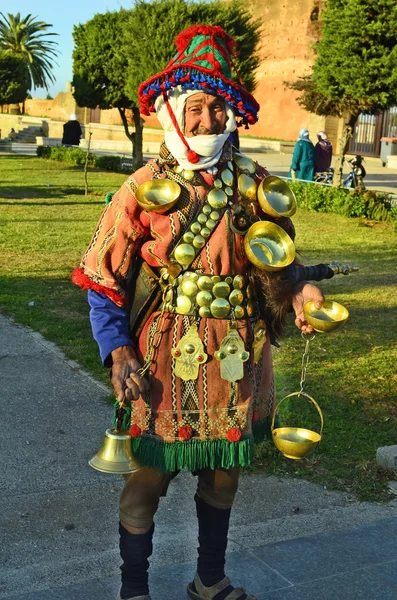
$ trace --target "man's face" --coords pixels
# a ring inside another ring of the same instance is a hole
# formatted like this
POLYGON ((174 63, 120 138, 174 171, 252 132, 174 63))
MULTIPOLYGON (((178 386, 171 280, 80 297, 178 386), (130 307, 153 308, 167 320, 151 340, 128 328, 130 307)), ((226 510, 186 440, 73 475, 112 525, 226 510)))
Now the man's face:
POLYGON ((221 134, 224 130, 227 119, 224 100, 220 97, 209 94, 203 92, 192 95, 187 99, 185 109, 185 127, 184 134, 187 138, 199 135, 221 134))

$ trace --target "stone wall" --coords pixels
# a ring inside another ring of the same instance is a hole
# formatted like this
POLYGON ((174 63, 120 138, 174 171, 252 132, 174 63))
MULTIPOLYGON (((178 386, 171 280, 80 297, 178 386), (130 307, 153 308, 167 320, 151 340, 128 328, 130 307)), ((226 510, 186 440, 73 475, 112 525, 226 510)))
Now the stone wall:
POLYGON ((46 117, 57 120, 67 121, 72 113, 77 114, 78 120, 81 122, 85 122, 84 117, 84 112, 86 109, 78 107, 71 92, 59 92, 53 100, 37 99, 29 99, 25 101, 25 113, 31 116, 46 117))
POLYGON ((319 34, 318 24, 319 0, 251 0, 251 9, 254 15, 262 21, 261 52, 262 60, 257 72, 257 84, 255 96, 260 104, 259 122, 247 131, 248 135, 290 140, 295 140, 301 127, 306 127, 310 130, 324 129, 324 121, 319 128, 318 117, 311 121, 311 115, 298 106, 296 101, 297 93, 291 90, 285 89, 284 82, 296 80, 300 76, 308 74, 314 58, 312 47, 319 34))

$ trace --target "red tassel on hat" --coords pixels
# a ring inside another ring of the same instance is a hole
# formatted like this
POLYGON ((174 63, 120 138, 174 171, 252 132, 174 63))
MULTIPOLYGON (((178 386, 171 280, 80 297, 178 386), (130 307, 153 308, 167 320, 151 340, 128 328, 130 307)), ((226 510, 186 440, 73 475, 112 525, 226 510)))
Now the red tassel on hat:
POLYGON ((181 140, 187 149, 187 158, 189 162, 193 164, 197 164, 200 159, 200 155, 199 155, 189 147, 188 143, 186 140, 179 127, 179 125, 173 112, 168 100, 168 96, 166 92, 163 92, 162 95, 168 111, 170 117, 174 127, 181 140))

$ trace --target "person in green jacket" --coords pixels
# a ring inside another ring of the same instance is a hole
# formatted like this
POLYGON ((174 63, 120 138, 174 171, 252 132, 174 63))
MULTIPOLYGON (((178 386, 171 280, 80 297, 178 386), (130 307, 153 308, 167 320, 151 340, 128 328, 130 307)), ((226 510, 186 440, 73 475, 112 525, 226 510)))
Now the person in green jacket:
POLYGON ((315 149, 313 144, 309 138, 309 132, 306 128, 302 128, 299 133, 299 137, 293 151, 292 161, 290 169, 289 176, 293 181, 300 180, 313 181, 315 169, 315 149))

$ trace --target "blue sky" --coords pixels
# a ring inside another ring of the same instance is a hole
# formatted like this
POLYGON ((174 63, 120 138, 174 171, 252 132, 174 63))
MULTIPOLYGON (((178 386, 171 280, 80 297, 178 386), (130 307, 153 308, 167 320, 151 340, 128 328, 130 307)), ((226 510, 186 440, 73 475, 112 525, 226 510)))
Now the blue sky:
MULTIPOLYGON (((122 8, 132 8, 132 0, 65 0, 61 2, 54 0, 17 0, 7 3, 7 8, 0 9, 6 17, 8 13, 14 14, 21 13, 21 18, 29 14, 45 22, 53 25, 52 31, 60 35, 52 38, 58 42, 59 55, 57 61, 60 66, 55 66, 53 72, 57 82, 49 88, 49 92, 53 97, 60 91, 64 91, 66 82, 72 80, 72 62, 73 40, 72 36, 73 26, 91 19, 95 14, 118 10, 122 8)), ((31 91, 33 97, 45 98, 47 93, 45 89, 37 89, 31 91)))

